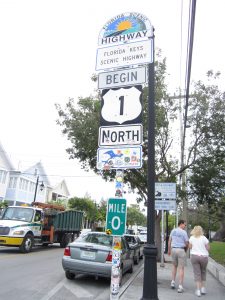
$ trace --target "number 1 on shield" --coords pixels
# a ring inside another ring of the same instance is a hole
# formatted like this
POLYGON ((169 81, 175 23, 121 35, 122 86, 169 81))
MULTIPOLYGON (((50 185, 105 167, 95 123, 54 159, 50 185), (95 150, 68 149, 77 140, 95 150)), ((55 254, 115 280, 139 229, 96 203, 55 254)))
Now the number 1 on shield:
POLYGON ((119 98, 120 102, 120 115, 123 115, 124 107, 124 96, 120 96, 119 98))

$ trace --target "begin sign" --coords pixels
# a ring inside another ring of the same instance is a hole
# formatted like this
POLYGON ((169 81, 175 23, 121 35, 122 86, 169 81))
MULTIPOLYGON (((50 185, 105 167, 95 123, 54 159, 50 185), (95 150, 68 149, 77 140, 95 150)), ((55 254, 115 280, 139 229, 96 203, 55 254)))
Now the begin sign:
POLYGON ((106 230, 110 229, 112 233, 112 235, 120 236, 124 234, 125 233, 126 223, 126 214, 127 212, 126 199, 109 198, 107 206, 107 211, 106 230))
POLYGON ((145 67, 137 67, 139 68, 126 69, 109 72, 100 73, 99 75, 98 82, 98 88, 101 89, 105 89, 125 86, 129 86, 141 84, 147 82, 146 69, 145 67))

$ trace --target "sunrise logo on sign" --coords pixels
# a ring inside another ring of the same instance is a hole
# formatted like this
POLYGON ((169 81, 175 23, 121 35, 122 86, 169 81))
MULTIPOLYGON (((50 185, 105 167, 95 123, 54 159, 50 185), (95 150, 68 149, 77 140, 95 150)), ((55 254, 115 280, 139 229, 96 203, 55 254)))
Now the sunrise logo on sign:
POLYGON ((148 19, 144 15, 136 13, 125 13, 120 15, 113 18, 108 22, 106 24, 101 31, 99 37, 99 45, 104 45, 124 43, 133 41, 137 39, 147 39, 153 36, 153 28, 148 19))

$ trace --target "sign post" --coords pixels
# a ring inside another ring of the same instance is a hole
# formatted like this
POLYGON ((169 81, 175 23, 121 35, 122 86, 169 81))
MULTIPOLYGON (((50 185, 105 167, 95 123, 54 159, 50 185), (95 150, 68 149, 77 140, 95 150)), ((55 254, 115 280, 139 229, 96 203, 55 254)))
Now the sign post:
POLYGON ((126 206, 125 199, 122 199, 123 191, 119 174, 123 177, 123 173, 120 169, 142 168, 142 147, 140 146, 142 139, 140 136, 143 110, 141 101, 142 97, 142 85, 145 81, 145 65, 149 64, 148 71, 148 87, 149 89, 148 118, 148 197, 147 224, 148 228, 147 239, 147 244, 144 249, 145 261, 144 281, 143 290, 143 300, 152 299, 158 299, 157 294, 157 266, 156 262, 157 250, 154 243, 154 213, 155 209, 154 204, 154 182, 155 178, 154 155, 154 48, 154 40, 153 27, 148 19, 143 14, 131 12, 133 13, 123 13, 109 20, 102 29, 99 36, 96 63, 96 70, 108 71, 99 75, 99 86, 102 90, 102 97, 101 116, 100 123, 102 127, 100 133, 97 166, 98 169, 103 170, 116 169, 118 179, 116 185, 116 196, 119 199, 109 199, 108 205, 107 222, 107 232, 114 235, 113 242, 111 286, 111 290, 110 299, 118 299, 119 295, 119 282, 118 277, 122 276, 120 268, 121 236, 125 232, 126 218, 126 206))
MULTIPOLYGON (((154 53, 153 55, 153 62, 148 65, 148 130, 148 162, 147 179, 148 177, 147 186, 148 190, 147 203, 147 243, 144 248, 145 261, 144 262, 144 272, 143 293, 142 300, 158 300, 157 279, 157 249, 155 245, 155 102, 154 81, 155 83, 154 74, 154 53), (151 284, 148 283, 151 282, 151 284)), ((153 38, 153 50, 154 48, 154 35, 153 38)))

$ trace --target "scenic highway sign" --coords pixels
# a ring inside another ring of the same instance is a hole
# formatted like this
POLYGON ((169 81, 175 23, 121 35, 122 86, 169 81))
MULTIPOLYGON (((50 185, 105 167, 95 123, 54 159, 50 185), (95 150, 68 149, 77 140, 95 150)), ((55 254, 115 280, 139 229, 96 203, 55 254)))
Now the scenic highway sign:
POLYGON ((133 12, 126 12, 128 13, 123 13, 116 16, 110 19, 102 28, 99 35, 98 44, 100 46, 112 45, 116 45, 120 43, 129 43, 133 41, 140 40, 144 40, 148 39, 153 36, 153 27, 150 22, 148 18, 144 15, 139 13, 133 12))
POLYGON ((100 48, 97 49, 96 66, 96 71, 104 70, 135 65, 147 64, 153 62, 153 43, 152 39, 148 39, 150 40, 146 40, 119 45, 100 48))

